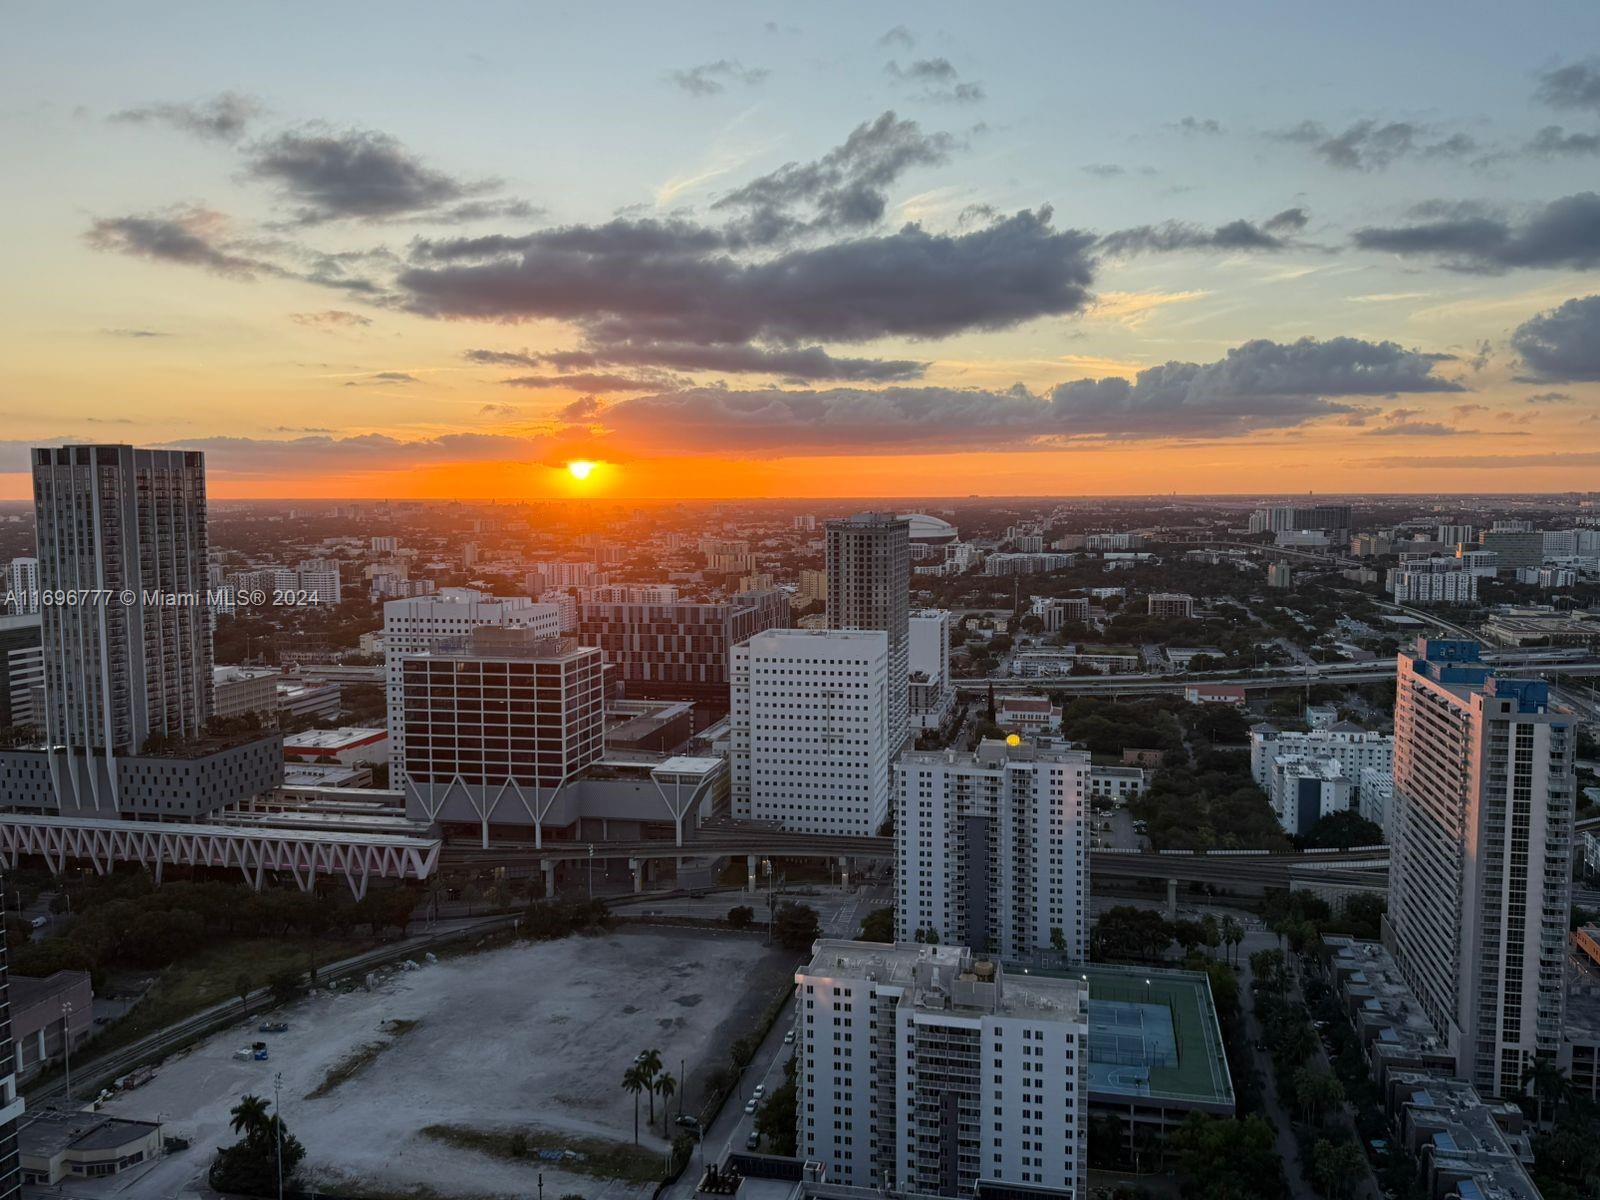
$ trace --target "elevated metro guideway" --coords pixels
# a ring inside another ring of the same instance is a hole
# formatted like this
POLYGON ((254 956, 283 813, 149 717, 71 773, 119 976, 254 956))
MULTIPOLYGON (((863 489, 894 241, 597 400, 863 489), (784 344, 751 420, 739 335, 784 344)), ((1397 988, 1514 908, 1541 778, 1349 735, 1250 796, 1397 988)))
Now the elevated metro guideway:
POLYGON ((437 868, 442 843, 437 839, 388 834, 275 828, 265 824, 248 826, 200 823, 177 823, 6 813, 0 815, 0 857, 13 870, 22 855, 40 855, 52 873, 59 873, 68 861, 87 862, 102 876, 117 862, 135 862, 151 867, 158 884, 167 865, 238 868, 252 888, 259 891, 268 872, 288 872, 303 892, 311 890, 319 876, 343 877, 358 900, 364 897, 370 879, 427 879, 437 868))
MULTIPOLYGON (((120 861, 150 866, 159 883, 166 865, 238 868, 248 884, 259 890, 269 872, 287 872, 301 889, 310 891, 319 877, 343 877, 359 900, 371 879, 426 880, 444 864, 473 868, 553 869, 556 863, 627 858, 634 867, 646 860, 740 856, 893 859, 893 838, 806 834, 770 829, 717 829, 680 846, 667 840, 493 844, 487 849, 468 844, 445 845, 441 839, 388 833, 276 827, 267 818, 252 824, 167 823, 7 813, 0 815, 0 858, 13 869, 22 855, 40 855, 52 872, 60 872, 67 862, 86 862, 102 875, 120 861)), ((1386 846, 1282 855, 1255 851, 1182 852, 1091 851, 1091 877, 1286 886, 1291 870, 1385 869, 1389 860, 1386 846)))

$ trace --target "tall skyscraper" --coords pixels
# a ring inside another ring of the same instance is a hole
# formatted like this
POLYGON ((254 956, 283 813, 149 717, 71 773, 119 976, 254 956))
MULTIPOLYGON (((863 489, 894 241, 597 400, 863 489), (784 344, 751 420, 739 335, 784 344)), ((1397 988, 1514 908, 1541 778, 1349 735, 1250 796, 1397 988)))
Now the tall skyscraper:
POLYGON ((390 788, 403 790, 406 785, 405 725, 403 714, 403 663, 406 656, 431 651, 443 644, 458 642, 480 626, 532 629, 539 636, 556 637, 560 632, 560 611, 553 605, 537 603, 527 596, 495 597, 467 588, 447 588, 433 595, 390 601, 384 605, 384 648, 386 668, 386 702, 390 740, 390 788))
POLYGON ((1384 938, 1428 1017, 1445 1033, 1458 1073, 1488 1095, 1503 1096, 1520 1091, 1525 1069, 1537 1055, 1556 1056, 1562 1028, 1563 970, 1568 922, 1575 791, 1575 720, 1550 709, 1547 683, 1496 676, 1481 663, 1477 642, 1426 639, 1398 657, 1393 786, 1387 831, 1391 842, 1390 896, 1384 938))
MULTIPOLYGON (((2 919, 0 919, 0 1200, 12 1200, 21 1195, 21 1175, 17 1131, 19 1120, 26 1108, 17 1088, 17 1063, 9 1013, 8 958, 2 919)), ((4 897, 4 886, 0 883, 0 898, 4 897)))
POLYGON ((152 735, 182 740, 199 735, 209 714, 212 679, 211 633, 207 606, 207 509, 203 455, 197 452, 139 449, 125 445, 73 445, 32 450, 40 588, 94 596, 92 601, 43 607, 43 640, 46 675, 46 729, 57 790, 63 806, 115 807, 117 785, 114 758, 138 754, 152 735))
POLYGON ((731 660, 731 751, 733 816, 745 819, 777 821, 787 828, 811 833, 876 835, 886 819, 890 808, 890 743, 886 726, 889 679, 887 635, 880 631, 767 630, 734 647, 731 660))
POLYGON ((921 935, 1009 960, 1024 959, 1037 950, 1059 950, 1080 961, 1087 957, 1089 754, 985 740, 976 751, 908 751, 895 764, 897 940, 911 942, 921 935))
POLYGON ((827 618, 830 630, 881 630, 888 634, 889 663, 887 722, 891 759, 905 743, 908 731, 909 658, 910 520, 890 513, 865 512, 826 523, 826 558, 828 578, 827 618))
POLYGON ((827 1181, 853 1187, 941 1196, 973 1196, 980 1180, 997 1193, 1086 1197, 1086 1098, 1089 1070, 1088 987, 1078 980, 1003 973, 1001 966, 961 947, 824 940, 817 942, 812 961, 797 972, 798 1148, 801 1159, 825 1164, 827 1181))

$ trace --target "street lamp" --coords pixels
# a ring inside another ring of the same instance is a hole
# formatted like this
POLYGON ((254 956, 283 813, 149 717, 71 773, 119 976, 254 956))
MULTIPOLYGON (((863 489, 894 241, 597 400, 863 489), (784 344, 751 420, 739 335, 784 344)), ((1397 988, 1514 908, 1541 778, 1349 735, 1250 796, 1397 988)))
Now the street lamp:
POLYGON ((61 1009, 63 1021, 63 1046, 65 1069, 65 1089, 67 1102, 71 1103, 70 1049, 71 1033, 71 1017, 74 1010, 70 1000, 63 999, 61 1003, 61 1009))
POLYGON ((278 1200, 283 1200, 282 1149, 282 1124, 280 1100, 280 1094, 282 1077, 281 1072, 276 1072, 274 1078, 274 1118, 276 1137, 276 1167, 278 1200))

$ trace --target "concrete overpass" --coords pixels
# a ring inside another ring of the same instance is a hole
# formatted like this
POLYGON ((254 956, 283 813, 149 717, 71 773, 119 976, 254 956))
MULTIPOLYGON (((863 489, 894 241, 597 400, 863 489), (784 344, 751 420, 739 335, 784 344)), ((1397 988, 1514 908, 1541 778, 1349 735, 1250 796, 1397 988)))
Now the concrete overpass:
MULTIPOLYGON (((754 891, 760 859, 779 857, 836 859, 844 866, 854 859, 890 860, 896 854, 892 837, 810 835, 778 830, 721 829, 679 846, 663 841, 546 843, 542 848, 528 843, 498 843, 486 849, 469 845, 448 845, 441 854, 441 867, 540 869, 550 890, 557 863, 581 863, 593 859, 628 860, 637 889, 642 889, 648 861, 745 856, 748 886, 754 891)), ((1090 878, 1094 879, 1135 879, 1287 887, 1291 870, 1387 870, 1388 847, 1367 847, 1355 849, 1276 854, 1264 851, 1154 852, 1100 850, 1090 853, 1090 878)))

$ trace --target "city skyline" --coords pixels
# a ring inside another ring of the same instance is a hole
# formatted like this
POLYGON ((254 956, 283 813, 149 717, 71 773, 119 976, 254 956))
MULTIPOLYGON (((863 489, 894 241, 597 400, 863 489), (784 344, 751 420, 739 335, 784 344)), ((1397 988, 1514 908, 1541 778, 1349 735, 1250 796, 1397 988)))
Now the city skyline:
POLYGON ((118 441, 207 452, 216 498, 889 497, 947 494, 1064 495, 1286 491, 1561 491, 1592 484, 1599 456, 1600 198, 1589 185, 1600 144, 1600 62, 1571 53, 1600 35, 1600 12, 1551 2, 1509 30, 1438 3, 1415 6, 1374 39, 1369 12, 1290 14, 1260 3, 1216 15, 1165 6, 1011 6, 997 18, 955 6, 707 6, 669 15, 639 4, 560 14, 489 4, 468 24, 419 8, 328 13, 294 5, 256 14, 177 5, 186 54, 175 59, 161 29, 109 6, 88 26, 48 7, 19 12, 0 98, 0 144, 18 173, 5 201, 7 295, 0 498, 26 497, 28 445, 118 441))

